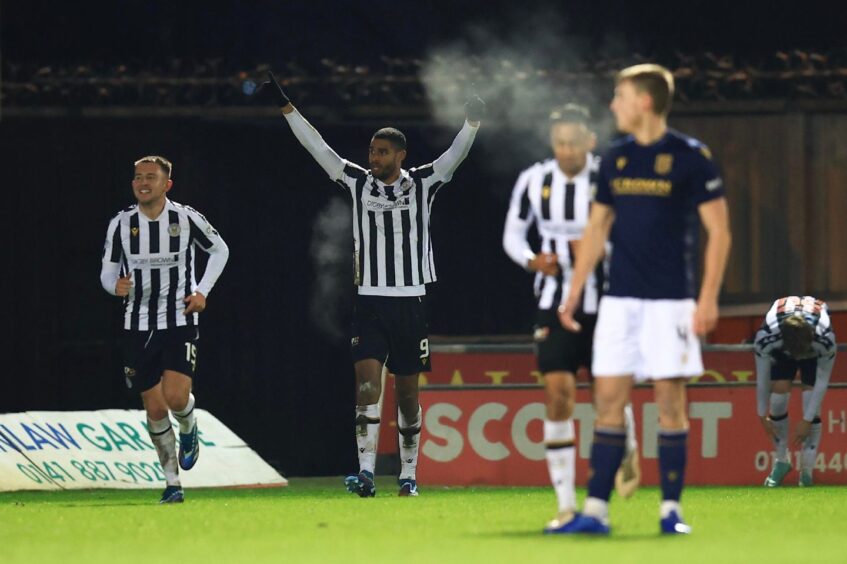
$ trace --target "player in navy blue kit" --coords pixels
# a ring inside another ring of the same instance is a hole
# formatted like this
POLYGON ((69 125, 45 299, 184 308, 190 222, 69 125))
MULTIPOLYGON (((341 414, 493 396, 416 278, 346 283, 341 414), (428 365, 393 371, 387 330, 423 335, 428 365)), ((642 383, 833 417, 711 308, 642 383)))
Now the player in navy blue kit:
POLYGON ((612 106, 618 129, 627 135, 614 143, 602 158, 589 223, 585 229, 568 296, 559 313, 564 326, 575 332, 581 329, 574 316, 585 281, 602 256, 607 239, 613 243, 608 290, 601 300, 595 333, 592 368, 597 416, 591 456, 588 492, 582 511, 556 532, 609 534, 608 504, 615 476, 625 452, 624 410, 634 383, 652 379, 659 413, 658 455, 661 484, 660 531, 667 534, 690 533, 690 527, 683 521, 680 499, 683 488, 688 434, 686 379, 703 373, 699 339, 715 327, 718 316, 718 296, 731 243, 727 208, 722 181, 707 146, 666 126, 674 88, 672 73, 660 66, 649 64, 626 68, 618 74, 612 106), (703 277, 697 294, 698 215, 708 235, 703 277))

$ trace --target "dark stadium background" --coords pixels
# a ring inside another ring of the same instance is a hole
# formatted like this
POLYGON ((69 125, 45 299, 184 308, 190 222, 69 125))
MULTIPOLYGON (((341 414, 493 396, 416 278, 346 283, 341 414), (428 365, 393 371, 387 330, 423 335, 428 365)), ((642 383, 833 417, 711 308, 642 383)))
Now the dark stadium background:
MULTIPOLYGON (((334 199, 345 200, 275 115, 259 113, 229 116, 210 110, 159 117, 148 108, 88 117, 85 98, 8 103, 5 94, 0 123, 3 200, 3 366, 0 412, 140 407, 140 399, 124 389, 116 346, 121 306, 98 285, 100 254, 108 218, 132 201, 129 183, 134 158, 153 152, 175 161, 173 200, 189 203, 207 215, 229 243, 232 257, 203 314, 198 405, 213 412, 287 475, 339 474, 355 467, 352 433, 353 380, 346 339, 317 326, 312 301, 319 277, 310 252, 316 219, 334 199)), ((739 59, 761 60, 780 50, 843 50, 847 9, 828 12, 826 3, 642 2, 179 2, 120 1, 72 3, 0 1, 0 42, 4 81, 20 66, 114 65, 128 60, 166 67, 171 59, 220 58, 225 66, 247 68, 263 62, 280 69, 291 58, 312 69, 325 57, 349 65, 377 63, 381 57, 422 57, 433 48, 469 34, 476 25, 495 38, 537 9, 561 15, 556 24, 528 36, 525 41, 560 35, 576 41, 585 54, 603 50, 616 57, 638 52, 661 60, 675 53, 732 53, 739 59)), ((508 261, 500 247, 501 228, 512 183, 521 168, 547 155, 532 126, 504 128, 495 121, 483 126, 475 146, 449 186, 440 194, 432 222, 439 281, 430 291, 431 331, 436 335, 518 334, 527 332, 533 315, 529 276, 508 261)), ((797 279, 842 299, 847 296, 845 281, 798 276, 795 264, 818 236, 819 220, 808 208, 802 216, 782 214, 778 200, 795 193, 796 186, 775 185, 773 192, 737 199, 732 227, 746 227, 758 201, 768 209, 759 218, 777 225, 791 221, 805 234, 798 249, 781 228, 762 242, 762 258, 736 246, 726 303, 760 302, 796 288, 797 279)), ((305 104, 303 110, 340 154, 363 163, 370 134, 393 115, 409 137, 411 165, 426 163, 447 147, 462 121, 440 126, 423 115, 387 104, 371 117, 305 104)), ((681 105, 681 121, 712 134, 716 154, 748 159, 745 147, 717 147, 722 132, 697 119, 715 115, 744 129, 744 118, 779 121, 750 143, 786 143, 808 153, 810 142, 824 143, 833 119, 846 132, 847 103, 829 100, 829 113, 811 115, 804 100, 764 112, 717 99, 703 112, 681 105), (820 135, 799 140, 774 134, 798 115, 811 116, 802 123, 820 135)), ((337 300, 327 302, 328 318, 345 335, 352 287, 344 285, 337 300)), ((832 256, 844 251, 844 239, 828 242, 832 256)), ((797 177, 810 179, 811 159, 797 177)), ((298 89, 288 92, 297 104, 298 89)), ((763 160, 764 169, 779 164, 763 160)))

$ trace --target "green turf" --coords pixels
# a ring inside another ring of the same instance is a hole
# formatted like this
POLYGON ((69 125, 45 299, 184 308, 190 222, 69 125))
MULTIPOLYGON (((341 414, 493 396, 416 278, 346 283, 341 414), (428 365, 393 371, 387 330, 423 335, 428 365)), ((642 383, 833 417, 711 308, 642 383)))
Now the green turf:
POLYGON ((344 492, 341 479, 292 479, 288 488, 257 490, 189 490, 183 505, 157 506, 154 491, 17 492, 0 494, 0 561, 4 564, 54 562, 89 564, 168 561, 178 563, 256 562, 433 563, 515 562, 519 563, 668 562, 682 563, 767 562, 847 562, 843 528, 847 505, 847 488, 817 486, 813 488, 689 488, 684 495, 686 518, 695 529, 691 537, 661 537, 658 533, 658 491, 644 487, 632 500, 611 503, 613 536, 605 538, 542 537, 541 528, 554 512, 554 497, 550 488, 458 488, 422 487, 419 498, 398 498, 390 478, 377 478, 378 497, 363 500, 344 492))

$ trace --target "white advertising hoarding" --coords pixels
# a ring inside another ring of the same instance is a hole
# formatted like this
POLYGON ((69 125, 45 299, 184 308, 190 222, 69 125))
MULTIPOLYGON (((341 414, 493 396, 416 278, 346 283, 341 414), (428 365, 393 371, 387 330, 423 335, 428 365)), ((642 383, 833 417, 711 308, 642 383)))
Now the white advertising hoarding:
MULTIPOLYGON (((140 410, 100 410, 83 412, 32 412, 0 414, 0 491, 105 488, 160 488, 164 486, 164 475, 146 428, 146 414, 140 410)), ((183 487, 284 486, 288 482, 241 439, 208 411, 197 409, 196 413, 200 444, 200 458, 191 471, 179 471, 183 487)))

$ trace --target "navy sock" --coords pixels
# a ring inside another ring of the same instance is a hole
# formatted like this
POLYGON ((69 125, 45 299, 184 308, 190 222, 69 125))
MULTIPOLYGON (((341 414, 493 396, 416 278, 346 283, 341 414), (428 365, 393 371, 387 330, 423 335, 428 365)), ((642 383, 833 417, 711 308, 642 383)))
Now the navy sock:
POLYGON ((682 493, 687 456, 687 431, 660 431, 658 437, 658 449, 660 476, 663 500, 679 501, 682 493))
POLYGON ((595 429, 591 452, 590 467, 590 476, 588 484, 588 496, 606 501, 608 501, 614 484, 615 475, 625 454, 626 434, 624 429, 607 429, 595 429))

